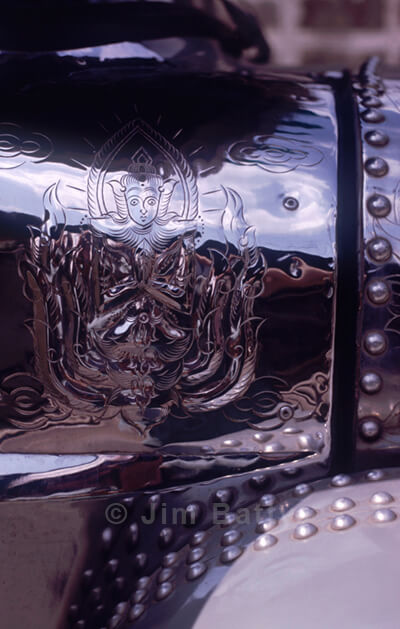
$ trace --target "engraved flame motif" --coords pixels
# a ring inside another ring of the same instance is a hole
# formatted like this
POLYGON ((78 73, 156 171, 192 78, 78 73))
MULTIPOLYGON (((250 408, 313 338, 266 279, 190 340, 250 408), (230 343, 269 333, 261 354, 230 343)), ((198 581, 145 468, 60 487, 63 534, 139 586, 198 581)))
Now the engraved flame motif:
POLYGON ((175 407, 184 416, 219 409, 243 397, 254 379, 257 351, 257 330, 260 323, 253 315, 254 302, 262 287, 266 264, 255 243, 253 232, 245 221, 242 200, 234 190, 227 189, 222 225, 227 246, 217 255, 205 247, 201 254, 194 247, 200 213, 195 177, 183 155, 164 138, 142 121, 132 121, 112 137, 96 155, 88 179, 88 224, 73 232, 67 225, 68 207, 60 201, 56 183, 50 186, 45 195, 46 218, 40 230, 33 231, 29 247, 20 255, 19 266, 27 297, 32 301, 34 315, 32 329, 35 354, 35 401, 41 399, 41 411, 25 417, 14 406, 9 422, 33 429, 51 422, 94 423, 118 416, 144 434, 153 426, 164 420, 175 407))

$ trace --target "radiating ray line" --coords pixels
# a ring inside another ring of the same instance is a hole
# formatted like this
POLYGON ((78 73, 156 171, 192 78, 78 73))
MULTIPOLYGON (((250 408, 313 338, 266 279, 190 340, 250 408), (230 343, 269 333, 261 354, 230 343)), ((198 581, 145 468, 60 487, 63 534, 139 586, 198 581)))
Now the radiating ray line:
POLYGON ((86 170, 87 170, 88 167, 85 164, 74 158, 71 158, 71 161, 75 163, 86 170))
POLYGON ((216 193, 221 191, 218 189, 209 191, 203 193, 203 196, 216 193))
POLYGON ((83 192, 85 192, 85 190, 86 189, 82 188, 68 184, 67 187, 70 188, 83 192))
POLYGON ((157 123, 156 121, 157 126, 159 126, 162 118, 162 115, 160 114, 157 119, 157 123))
POLYGON ((182 133, 183 129, 184 128, 179 129, 172 137, 174 139, 175 139, 182 133))
POLYGON ((215 170, 215 166, 211 166, 213 167, 210 167, 206 169, 199 172, 199 175, 202 176, 206 173, 211 172, 209 171, 215 170))
POLYGON ((94 145, 90 140, 85 137, 83 137, 83 140, 94 150, 95 150, 95 146, 94 145))
POLYGON ((195 149, 195 150, 188 154, 190 155, 188 156, 192 156, 198 153, 199 152, 204 149, 204 146, 199 146, 199 147, 195 149))
POLYGON ((98 123, 101 128, 107 133, 109 133, 109 130, 103 125, 105 124, 103 124, 99 122, 100 123, 98 123))
POLYGON ((122 121, 120 117, 114 112, 113 114, 116 119, 119 123, 122 123, 122 121))

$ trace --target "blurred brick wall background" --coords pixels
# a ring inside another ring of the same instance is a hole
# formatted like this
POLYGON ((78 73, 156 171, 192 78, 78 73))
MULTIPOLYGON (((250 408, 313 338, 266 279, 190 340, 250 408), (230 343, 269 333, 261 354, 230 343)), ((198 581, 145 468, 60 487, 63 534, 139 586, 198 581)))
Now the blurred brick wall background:
POLYGON ((367 56, 378 54, 387 65, 400 66, 400 0, 247 0, 246 6, 257 16, 266 37, 271 46, 273 55, 271 60, 274 65, 304 65, 317 67, 322 66, 336 68, 346 66, 355 70, 367 56))

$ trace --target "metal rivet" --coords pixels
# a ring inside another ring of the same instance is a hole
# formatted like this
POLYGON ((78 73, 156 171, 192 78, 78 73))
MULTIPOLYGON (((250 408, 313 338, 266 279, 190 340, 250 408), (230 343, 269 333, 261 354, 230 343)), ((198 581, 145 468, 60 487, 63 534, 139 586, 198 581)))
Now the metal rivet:
POLYGON ((314 517, 317 513, 315 509, 311 507, 307 506, 301 506, 303 507, 298 507, 295 511, 293 515, 293 519, 299 521, 301 521, 314 517))
POLYGON ((172 542, 174 537, 174 533, 173 529, 169 527, 165 527, 160 531, 159 536, 159 543, 162 548, 166 547, 172 542))
POLYGON ((341 514, 343 515, 339 515, 334 518, 331 524, 331 528, 336 531, 339 531, 346 530, 353 526, 356 522, 354 518, 351 515, 347 514, 341 514))
POLYGON ((103 548, 108 551, 110 547, 112 542, 113 536, 112 528, 108 527, 102 531, 102 542, 103 548))
POLYGON ((370 331, 365 335, 364 342, 364 347, 367 352, 372 355, 379 355, 385 352, 387 347, 387 343, 386 336, 382 332, 378 331, 370 331))
POLYGON ((366 372, 361 379, 361 386, 364 392, 369 394, 373 394, 379 392, 382 386, 382 379, 378 373, 372 372, 366 372))
POLYGON ((293 535, 295 539, 300 540, 306 539, 316 534, 318 530, 314 524, 308 522, 297 525, 294 531, 293 535))
POLYGON ((371 157, 366 160, 365 165, 365 169, 368 174, 375 177, 381 177, 385 176, 388 172, 389 168, 387 162, 383 158, 377 157, 371 157))
POLYGON ((143 569, 145 566, 147 562, 147 555, 144 553, 139 553, 135 556, 134 561, 134 562, 137 568, 139 569, 143 569))
POLYGON ((272 494, 264 494, 260 499, 260 505, 262 508, 266 508, 273 507, 276 503, 276 497, 272 494))
POLYGON ((175 552, 171 552, 164 556, 162 563, 163 567, 169 567, 173 565, 178 561, 179 557, 177 553, 175 552))
POLYGON ((367 252, 370 258, 375 262, 381 263, 389 260, 392 254, 392 248, 390 243, 387 239, 380 237, 376 237, 367 242, 367 252))
POLYGON ((196 562, 189 567, 186 573, 186 576, 187 580, 191 581, 197 579, 203 575, 206 571, 207 569, 207 565, 203 562, 196 562))
POLYGON ((373 494, 370 500, 371 503, 377 505, 385 505, 390 503, 394 501, 394 500, 393 496, 389 493, 384 491, 380 491, 373 494))
POLYGON ((289 426, 287 427, 282 430, 283 434, 287 434, 289 435, 302 433, 303 431, 303 430, 295 426, 289 426))
POLYGON ((330 508, 334 511, 340 512, 349 510, 355 506, 355 502, 351 499, 347 497, 340 497, 333 502, 330 508))
POLYGON ((384 195, 380 194, 372 194, 367 200, 366 204, 368 212, 373 216, 377 218, 384 218, 390 213, 391 209, 391 203, 388 197, 384 195))
POLYGON ((361 113, 361 117, 365 122, 370 123, 380 123, 384 121, 385 117, 383 113, 374 109, 370 109, 368 108, 361 113))
POLYGON ((381 422, 378 418, 371 416, 364 418, 360 420, 359 427, 360 434, 363 439, 367 441, 374 441, 378 439, 382 431, 382 426, 381 422))
POLYGON ((279 416, 282 420, 286 421, 290 420, 293 416, 294 412, 292 407, 288 405, 284 405, 279 408, 279 416))
POLYGON ((390 289, 387 283, 383 279, 374 278, 368 283, 367 288, 367 295, 371 302, 377 305, 381 305, 386 303, 390 297, 390 289))
POLYGON ((168 581, 171 580, 175 573, 174 572, 171 568, 164 568, 159 572, 157 580, 160 584, 168 581))
POLYGON ((258 432, 252 435, 252 439, 260 443, 264 443, 272 438, 272 435, 270 434, 258 432))
POLYGON ((132 608, 129 614, 129 621, 134 621, 138 619, 144 612, 146 607, 142 604, 137 604, 132 607, 132 608))
POLYGON ((285 450, 285 448, 281 443, 276 441, 277 442, 272 442, 268 444, 264 447, 264 452, 267 453, 279 452, 285 450))
POLYGON ((312 487, 306 483, 301 483, 297 485, 296 486, 293 492, 296 497, 303 497, 307 495, 312 492, 312 487))
POLYGON ((198 546, 196 547, 191 549, 188 554, 186 562, 189 564, 195 563, 199 561, 204 557, 205 553, 205 548, 201 547, 202 546, 198 546))
POLYGON ((271 547, 276 544, 278 540, 274 535, 269 534, 265 533, 267 534, 261 535, 256 539, 256 540, 254 544, 254 550, 258 551, 260 550, 264 550, 271 547))
POLYGON ((148 594, 147 590, 143 589, 137 589, 132 596, 131 600, 132 600, 133 603, 140 603, 145 599, 148 594))
POLYGON ((389 522, 394 521, 397 517, 396 513, 392 510, 388 508, 383 508, 376 510, 372 516, 374 521, 378 523, 385 523, 389 522))
POLYGON ((382 147, 387 145, 389 141, 389 138, 386 133, 376 129, 374 129, 367 132, 364 137, 366 141, 369 145, 374 146, 382 147))
POLYGON ((227 439, 223 441, 222 444, 225 447, 238 447, 243 444, 242 443, 241 441, 234 439, 227 439))
POLYGON ((375 482, 375 481, 379 481, 383 479, 384 478, 384 474, 382 470, 378 470, 374 469, 376 470, 370 470, 366 475, 367 480, 375 482))
POLYGON ((383 103, 382 102, 377 96, 371 94, 367 96, 363 97, 361 102, 364 107, 369 108, 377 108, 381 107, 383 103))
POLYGON ((234 529, 226 531, 222 536, 220 544, 221 543, 222 546, 230 546, 236 544, 239 540, 241 536, 240 532, 234 529))
POLYGON ((146 576, 142 576, 144 577, 139 578, 136 584, 138 589, 145 589, 149 587, 151 581, 150 577, 146 576))
POLYGON ((331 484, 336 487, 341 487, 349 485, 351 482, 351 477, 345 474, 338 474, 333 477, 331 481, 331 484))
POLYGON ((185 510, 185 517, 184 522, 185 526, 193 526, 198 523, 200 519, 202 514, 200 506, 196 503, 192 503, 187 506, 185 510))
POLYGON ((206 540, 207 534, 205 531, 198 531, 193 534, 193 535, 190 541, 190 545, 192 546, 196 546, 201 544, 206 540))
POLYGON ((134 523, 129 526, 128 542, 129 546, 133 547, 137 544, 139 537, 139 528, 137 523, 134 523))
POLYGON ((291 211, 297 210, 299 206, 299 202, 296 198, 289 196, 288 196, 284 198, 283 203, 284 208, 291 211))
POLYGON ((166 582, 161 584, 157 589, 155 596, 156 600, 160 601, 166 598, 171 594, 173 590, 173 585, 168 581, 166 582))
POLYGON ((275 518, 266 518, 257 523, 256 528, 256 532, 260 534, 269 532, 271 530, 277 526, 278 522, 275 518))
POLYGON ((318 445, 313 436, 309 434, 303 434, 298 437, 297 441, 298 445, 301 450, 310 451, 315 451, 318 449, 318 445))
POLYGON ((233 492, 230 488, 226 488, 224 489, 220 489, 215 492, 213 496, 213 502, 224 504, 229 504, 232 502, 233 498, 233 492))
POLYGON ((229 512, 224 517, 221 523, 221 526, 224 527, 231 526, 236 522, 237 518, 235 513, 229 512))
POLYGON ((237 546, 229 546, 223 550, 220 556, 220 561, 223 563, 230 563, 234 561, 238 558, 240 557, 243 552, 243 549, 237 546))
POLYGON ((260 489, 264 487, 268 484, 269 480, 267 475, 263 473, 258 473, 256 474, 255 474, 250 478, 249 483, 254 489, 260 489))

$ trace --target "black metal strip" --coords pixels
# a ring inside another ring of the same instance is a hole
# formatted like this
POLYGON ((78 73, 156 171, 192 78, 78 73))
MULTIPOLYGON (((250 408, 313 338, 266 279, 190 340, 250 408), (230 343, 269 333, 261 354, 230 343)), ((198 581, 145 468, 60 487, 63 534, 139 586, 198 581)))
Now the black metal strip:
POLYGON ((351 74, 346 71, 341 79, 334 83, 338 129, 338 203, 336 228, 337 246, 337 289, 332 412, 332 448, 331 473, 353 469, 354 462, 356 422, 358 398, 359 362, 358 357, 359 345, 358 341, 362 267, 361 249, 362 229, 362 158, 360 128, 356 103, 353 95, 351 74))

